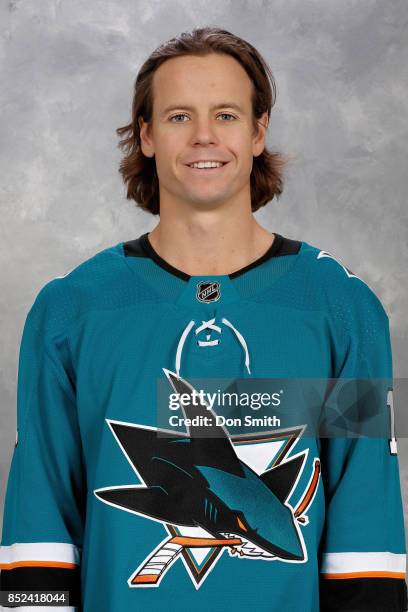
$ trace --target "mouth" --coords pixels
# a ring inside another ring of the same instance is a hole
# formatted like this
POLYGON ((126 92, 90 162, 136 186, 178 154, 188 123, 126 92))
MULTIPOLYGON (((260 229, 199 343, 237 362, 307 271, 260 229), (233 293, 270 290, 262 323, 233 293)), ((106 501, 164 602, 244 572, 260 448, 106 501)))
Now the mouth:
POLYGON ((186 168, 190 170, 193 173, 200 175, 210 175, 222 173, 222 172, 229 163, 230 162, 225 162, 222 166, 210 168, 198 168, 192 167, 186 164, 185 163, 186 168))
POLYGON ((276 556, 261 548, 249 540, 243 538, 242 534, 233 534, 228 532, 224 532, 223 535, 230 538, 233 537, 237 537, 241 539, 242 543, 239 545, 233 545, 230 551, 233 555, 238 553, 241 556, 254 557, 273 558, 276 556))

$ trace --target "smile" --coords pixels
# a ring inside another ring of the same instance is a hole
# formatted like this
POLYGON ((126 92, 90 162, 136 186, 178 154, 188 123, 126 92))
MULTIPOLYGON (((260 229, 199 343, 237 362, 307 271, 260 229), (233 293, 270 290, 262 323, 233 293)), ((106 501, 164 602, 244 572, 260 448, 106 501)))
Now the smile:
POLYGON ((228 162, 227 162, 222 165, 218 167, 197 168, 192 166, 186 165, 186 169, 187 168, 194 173, 202 174, 206 173, 207 174, 214 174, 222 172, 225 167, 230 163, 228 162))

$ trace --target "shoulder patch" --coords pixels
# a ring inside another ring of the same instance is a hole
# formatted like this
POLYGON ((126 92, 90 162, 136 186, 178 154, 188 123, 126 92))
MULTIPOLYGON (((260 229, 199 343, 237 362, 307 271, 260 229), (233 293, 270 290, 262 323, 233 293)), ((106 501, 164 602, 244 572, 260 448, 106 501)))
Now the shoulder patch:
POLYGON ((325 258, 327 257, 332 259, 338 263, 340 267, 342 267, 348 277, 350 278, 355 277, 353 278, 358 278, 364 283, 363 279, 362 279, 355 274, 342 263, 341 260, 335 257, 329 253, 325 251, 321 250, 317 255, 317 259, 325 258))

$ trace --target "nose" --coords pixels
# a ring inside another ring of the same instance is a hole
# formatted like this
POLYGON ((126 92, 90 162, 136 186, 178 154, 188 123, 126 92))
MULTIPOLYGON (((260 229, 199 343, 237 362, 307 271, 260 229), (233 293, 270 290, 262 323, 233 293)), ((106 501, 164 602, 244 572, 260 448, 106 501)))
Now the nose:
POLYGON ((194 123, 192 139, 192 143, 198 143, 202 144, 215 143, 219 140, 217 136, 216 131, 211 119, 205 118, 199 118, 194 123))

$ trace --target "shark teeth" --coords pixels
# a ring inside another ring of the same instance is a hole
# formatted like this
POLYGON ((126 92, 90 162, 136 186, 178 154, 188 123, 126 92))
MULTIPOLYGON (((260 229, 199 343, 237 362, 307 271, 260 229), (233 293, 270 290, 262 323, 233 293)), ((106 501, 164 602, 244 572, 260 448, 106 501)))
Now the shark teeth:
POLYGON ((255 557, 272 558, 276 556, 272 554, 259 547, 252 542, 244 538, 241 534, 237 534, 228 532, 223 532, 223 535, 228 538, 241 538, 242 544, 238 545, 234 545, 229 548, 233 549, 236 553, 237 552, 242 556, 255 557))

